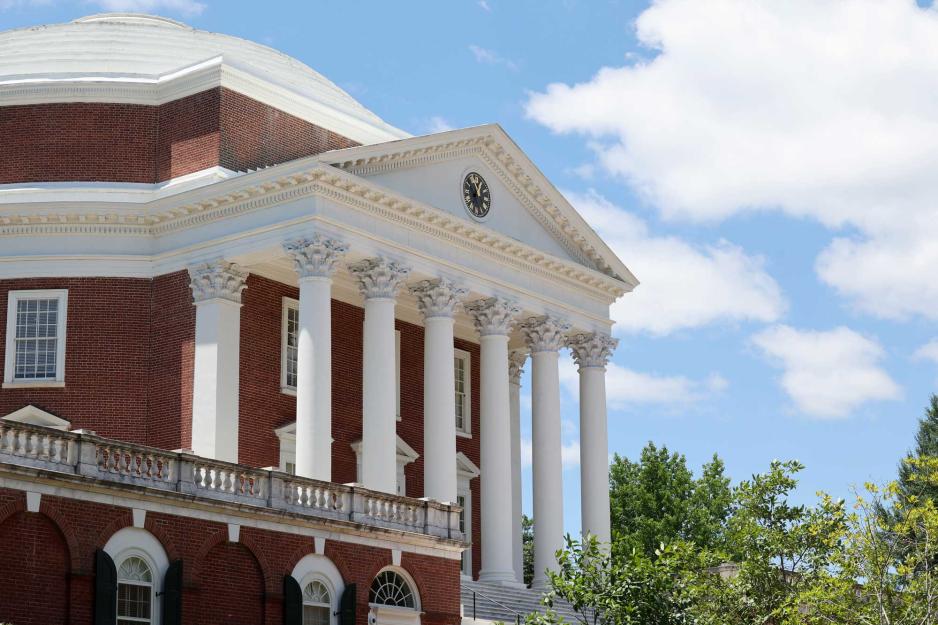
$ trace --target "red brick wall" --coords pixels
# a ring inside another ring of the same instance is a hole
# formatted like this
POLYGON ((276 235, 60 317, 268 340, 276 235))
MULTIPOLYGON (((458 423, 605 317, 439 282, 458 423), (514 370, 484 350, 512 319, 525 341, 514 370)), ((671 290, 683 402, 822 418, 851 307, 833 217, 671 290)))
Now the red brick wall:
POLYGON ((67 546, 59 530, 51 520, 43 515, 17 511, 0 525, 0 622, 18 625, 44 625, 67 622, 68 608, 69 556, 67 546))
MULTIPOLYGON (((129 508, 44 495, 39 513, 25 513, 25 493, 0 487, 0 622, 10 621, 18 625, 64 623, 91 625, 94 550, 103 547, 114 533, 133 524, 129 508)), ((204 625, 231 623, 278 625, 282 622, 282 577, 291 573, 298 560, 315 551, 313 538, 242 526, 239 543, 228 543, 226 524, 202 519, 147 512, 145 527, 159 540, 171 561, 182 559, 184 572, 183 595, 184 622, 204 625)), ((459 566, 457 561, 405 553, 400 564, 414 578, 424 611, 421 621, 427 625, 457 625, 459 621, 459 566)), ((391 550, 326 540, 325 555, 336 565, 346 584, 357 584, 358 625, 367 625, 368 589, 376 573, 391 563, 391 550)))
MULTIPOLYGON (((37 279, 0 281, 0 330, 5 334, 9 290, 68 288, 68 300, 65 367, 66 384, 65 388, 0 389, 0 416, 31 404, 70 421, 73 428, 89 428, 101 434, 130 442, 145 443, 147 428, 147 392, 150 316, 150 280, 141 279, 76 278, 72 279, 37 279)), ((3 362, 6 341, 0 341, 0 363, 3 362)))
MULTIPOLYGON (((186 271, 181 271, 151 279, 45 279, 0 281, 0 331, 5 331, 6 293, 13 289, 69 288, 65 389, 0 389, 0 416, 31 404, 71 421, 73 428, 90 428, 100 435, 170 449, 190 447, 195 318, 186 271)), ((252 274, 242 297, 241 327, 239 460, 251 466, 278 466, 279 442, 273 430, 295 420, 296 398, 280 391, 282 297, 298 297, 297 289, 252 274)), ((362 343, 363 309, 333 299, 333 481, 343 483, 356 481, 356 460, 350 444, 362 436, 362 343)), ((401 334, 401 420, 397 426, 398 433, 421 457, 405 469, 408 496, 423 496, 423 328, 398 320, 396 325, 401 334)), ((457 448, 479 466, 479 348, 477 343, 456 340, 456 347, 471 352, 472 438, 457 438, 457 448)), ((473 567, 477 576, 481 559, 480 545, 481 509, 479 479, 473 480, 473 567)), ((0 363, 6 342, 0 340, 0 363)))
POLYGON ((228 89, 214 88, 158 106, 100 103, 64 103, 0 107, 0 135, 3 139, 3 149, 0 153, 0 184, 22 182, 98 181, 155 183, 218 165, 241 171, 279 163, 356 144, 346 138, 228 89))

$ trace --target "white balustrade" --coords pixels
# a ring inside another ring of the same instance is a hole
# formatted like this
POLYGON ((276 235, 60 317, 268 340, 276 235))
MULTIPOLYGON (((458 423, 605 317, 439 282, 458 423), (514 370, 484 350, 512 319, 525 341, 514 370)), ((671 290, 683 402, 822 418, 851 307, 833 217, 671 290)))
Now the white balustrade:
POLYGON ((308 516, 333 519, 457 540, 465 539, 459 528, 459 506, 433 500, 408 498, 353 486, 321 481, 200 457, 187 453, 173 452, 106 439, 87 431, 61 431, 45 427, 0 421, 0 472, 3 464, 33 467, 53 472, 82 476, 106 483, 125 484, 176 492, 205 499, 250 505, 308 516))

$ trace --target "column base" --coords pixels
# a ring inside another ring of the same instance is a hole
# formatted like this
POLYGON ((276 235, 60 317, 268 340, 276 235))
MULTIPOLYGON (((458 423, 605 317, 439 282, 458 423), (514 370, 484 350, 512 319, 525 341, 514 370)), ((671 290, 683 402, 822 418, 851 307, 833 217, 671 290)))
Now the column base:
POLYGON ((481 570, 479 576, 479 581, 485 583, 495 583, 501 585, 505 585, 518 584, 513 571, 489 571, 481 570))

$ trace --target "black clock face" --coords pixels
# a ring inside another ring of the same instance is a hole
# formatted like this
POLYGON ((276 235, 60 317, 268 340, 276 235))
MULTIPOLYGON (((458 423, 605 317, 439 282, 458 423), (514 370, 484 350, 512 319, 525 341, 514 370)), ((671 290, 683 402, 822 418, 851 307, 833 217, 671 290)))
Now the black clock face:
POLYGON ((475 217, 480 219, 487 216, 491 207, 491 194, 488 185, 481 175, 475 172, 471 172, 465 176, 462 189, 464 201, 467 210, 475 217))

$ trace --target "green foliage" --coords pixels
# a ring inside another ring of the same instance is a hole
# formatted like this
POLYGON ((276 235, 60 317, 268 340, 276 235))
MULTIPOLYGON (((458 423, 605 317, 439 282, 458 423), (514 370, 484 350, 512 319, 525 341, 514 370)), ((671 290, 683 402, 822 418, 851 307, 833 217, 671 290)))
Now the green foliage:
POLYGON ((790 609, 785 620, 788 624, 820 625, 830 623, 854 623, 858 625, 935 625, 938 621, 938 578, 935 567, 938 556, 938 507, 933 499, 907 493, 921 487, 938 488, 938 458, 926 456, 909 460, 908 483, 894 482, 883 487, 867 484, 863 493, 856 495, 853 512, 849 514, 843 540, 833 554, 830 567, 819 571, 814 583, 803 589, 797 600, 797 610, 790 609), (884 516, 880 511, 886 506, 894 513, 884 516))
MULTIPOLYGON (((915 448, 908 457, 920 459, 931 457, 938 457, 938 395, 933 394, 930 399, 930 404, 926 409, 924 417, 919 421, 915 448)), ((901 462, 899 469, 899 486, 902 495, 906 498, 910 496, 925 497, 938 501, 938 486, 931 483, 929 479, 921 479, 917 474, 919 465, 913 462, 901 462)))
POLYGON ((610 470, 611 520, 616 548, 626 552, 638 549, 651 558, 661 544, 681 540, 692 542, 702 548, 716 548, 722 546, 724 529, 732 497, 728 479, 724 474, 724 463, 715 455, 710 463, 704 465, 701 478, 696 481, 683 456, 650 443, 643 450, 637 463, 615 454, 610 470))
POLYGON ((522 515, 522 558, 523 580, 526 585, 530 585, 532 583, 534 571, 534 533, 533 520, 526 515, 522 515))
POLYGON ((652 559, 637 549, 625 554, 611 555, 608 546, 600 545, 593 536, 581 543, 566 536, 566 549, 558 552, 558 571, 548 571, 550 590, 546 593, 544 602, 548 609, 546 613, 530 615, 527 620, 528 625, 544 625, 561 622, 556 613, 551 609, 557 599, 563 599, 573 607, 581 625, 688 625, 692 622, 684 590, 683 575, 691 550, 684 544, 662 546, 652 559))

